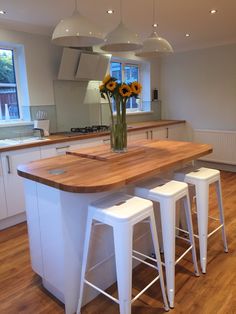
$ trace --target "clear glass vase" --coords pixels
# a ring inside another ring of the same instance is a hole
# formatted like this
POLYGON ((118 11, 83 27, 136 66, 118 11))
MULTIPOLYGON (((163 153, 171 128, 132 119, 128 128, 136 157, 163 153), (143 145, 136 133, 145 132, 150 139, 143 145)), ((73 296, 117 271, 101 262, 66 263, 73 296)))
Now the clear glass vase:
POLYGON ((127 125, 128 124, 120 122, 122 123, 114 123, 111 127, 111 134, 110 132, 111 138, 111 142, 110 140, 111 146, 111 150, 114 152, 120 153, 128 151, 127 150, 127 125))

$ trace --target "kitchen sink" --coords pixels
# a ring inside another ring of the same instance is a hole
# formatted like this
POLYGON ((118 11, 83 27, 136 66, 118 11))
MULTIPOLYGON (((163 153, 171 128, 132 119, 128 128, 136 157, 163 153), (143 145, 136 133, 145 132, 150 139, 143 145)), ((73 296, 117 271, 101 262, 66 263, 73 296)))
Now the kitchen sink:
POLYGON ((4 147, 7 146, 23 144, 30 143, 45 141, 51 140, 47 138, 33 137, 22 137, 20 138, 16 138, 6 139, 0 140, 0 147, 4 147))

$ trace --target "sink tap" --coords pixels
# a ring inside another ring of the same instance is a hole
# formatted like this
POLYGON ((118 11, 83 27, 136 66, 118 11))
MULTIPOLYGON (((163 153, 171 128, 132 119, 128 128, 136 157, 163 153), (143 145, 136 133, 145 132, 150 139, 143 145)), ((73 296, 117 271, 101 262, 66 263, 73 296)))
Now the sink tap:
POLYGON ((40 133, 40 138, 41 140, 44 136, 44 130, 41 128, 33 128, 33 131, 39 131, 40 133))

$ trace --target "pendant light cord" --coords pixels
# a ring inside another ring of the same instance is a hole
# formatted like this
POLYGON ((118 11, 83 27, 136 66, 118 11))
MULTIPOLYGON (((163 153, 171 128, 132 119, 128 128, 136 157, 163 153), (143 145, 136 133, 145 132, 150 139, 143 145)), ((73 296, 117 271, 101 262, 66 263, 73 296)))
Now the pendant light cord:
POLYGON ((78 0, 75 0, 75 11, 78 12, 78 0))
POLYGON ((153 27, 154 29, 155 19, 155 0, 153 0, 153 27))
POLYGON ((122 9, 122 0, 120 0, 120 18, 122 24, 123 22, 122 9))

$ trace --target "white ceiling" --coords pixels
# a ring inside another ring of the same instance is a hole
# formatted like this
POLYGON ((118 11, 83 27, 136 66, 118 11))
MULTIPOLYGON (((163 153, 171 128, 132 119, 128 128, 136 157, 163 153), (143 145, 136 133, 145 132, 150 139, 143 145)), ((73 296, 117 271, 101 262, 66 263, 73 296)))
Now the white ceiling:
MULTIPOLYGON (((236 0, 155 0, 157 21, 159 28, 158 32, 160 36, 165 37, 172 45, 175 51, 189 50, 214 46, 236 42, 236 0), (209 15, 209 9, 216 8, 219 12, 214 15, 209 15), (190 33, 190 37, 186 38, 184 33, 190 33)), ((0 18, 0 26, 7 28, 31 33, 35 33, 51 35, 54 28, 61 18, 70 16, 74 10, 75 4, 74 0, 4 0, 0 0, 0 10, 4 10, 8 13, 0 18)), ((109 32, 116 27, 120 20, 120 1, 116 0, 78 0, 78 4, 80 13, 92 20, 105 32, 109 32), (105 11, 110 8, 115 9, 115 14, 109 16, 105 11)), ((123 6, 122 15, 124 24, 131 29, 139 33, 143 38, 149 35, 152 29, 153 15, 153 0, 122 0, 123 6)))

